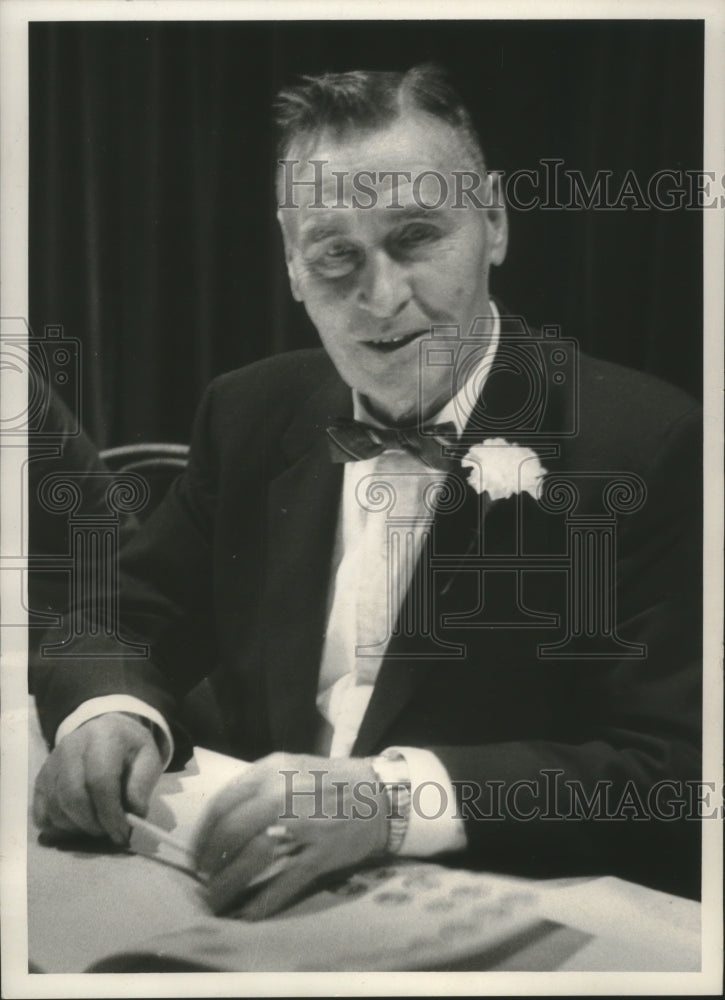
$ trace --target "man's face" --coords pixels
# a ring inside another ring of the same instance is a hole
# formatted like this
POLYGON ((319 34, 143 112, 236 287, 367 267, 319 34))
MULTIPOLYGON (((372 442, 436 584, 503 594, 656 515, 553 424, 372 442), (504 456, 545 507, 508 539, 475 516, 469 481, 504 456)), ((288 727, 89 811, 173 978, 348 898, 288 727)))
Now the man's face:
POLYGON ((452 172, 474 170, 476 165, 458 133, 444 123, 422 114, 394 122, 385 129, 340 141, 321 138, 313 152, 298 156, 293 180, 322 178, 322 191, 295 185, 292 201, 296 207, 283 207, 280 214, 292 292, 306 309, 343 381, 360 392, 376 415, 390 422, 411 423, 432 417, 460 386, 452 385, 451 365, 421 366, 421 338, 430 337, 432 326, 455 326, 465 341, 476 318, 483 317, 475 342, 463 343, 456 360, 461 368, 462 353, 485 350, 491 326, 488 279, 490 266, 505 258, 507 235, 505 211, 485 184, 476 193, 487 207, 475 207, 460 191, 461 183, 452 172), (390 176, 381 177, 381 171, 404 171, 411 177, 397 175, 397 196, 390 176), (311 166, 311 160, 327 161, 322 169, 311 166))

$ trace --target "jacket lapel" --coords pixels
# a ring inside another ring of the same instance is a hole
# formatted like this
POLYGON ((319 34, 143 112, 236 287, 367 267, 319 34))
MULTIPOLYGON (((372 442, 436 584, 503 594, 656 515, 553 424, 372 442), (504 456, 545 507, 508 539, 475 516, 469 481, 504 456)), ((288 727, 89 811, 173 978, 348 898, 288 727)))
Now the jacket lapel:
POLYGON ((310 399, 282 440, 285 468, 269 485, 267 503, 267 572, 263 605, 265 616, 263 661, 274 746, 296 753, 310 750, 319 719, 315 703, 319 667, 326 621, 327 592, 342 485, 343 466, 331 463, 324 429, 332 418, 351 414, 351 391, 337 379, 310 399))

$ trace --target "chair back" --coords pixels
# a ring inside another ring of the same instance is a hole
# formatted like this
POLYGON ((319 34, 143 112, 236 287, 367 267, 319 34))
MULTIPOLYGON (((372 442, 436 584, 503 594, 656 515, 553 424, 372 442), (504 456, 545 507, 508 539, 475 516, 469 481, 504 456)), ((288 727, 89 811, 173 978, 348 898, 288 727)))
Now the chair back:
POLYGON ((112 472, 133 472, 143 477, 147 482, 150 493, 149 504, 138 514, 139 520, 144 521, 163 499, 171 484, 186 467, 188 460, 189 446, 184 444, 154 442, 124 445, 102 450, 99 455, 112 472))

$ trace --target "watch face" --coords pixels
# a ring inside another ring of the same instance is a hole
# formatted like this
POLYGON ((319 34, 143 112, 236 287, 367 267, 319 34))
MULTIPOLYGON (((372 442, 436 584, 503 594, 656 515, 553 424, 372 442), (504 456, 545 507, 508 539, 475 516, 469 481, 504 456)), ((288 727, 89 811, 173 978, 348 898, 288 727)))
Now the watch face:
POLYGON ((381 754, 372 759, 372 765, 378 777, 384 784, 397 783, 409 783, 410 777, 407 761, 399 754, 392 755, 381 754))

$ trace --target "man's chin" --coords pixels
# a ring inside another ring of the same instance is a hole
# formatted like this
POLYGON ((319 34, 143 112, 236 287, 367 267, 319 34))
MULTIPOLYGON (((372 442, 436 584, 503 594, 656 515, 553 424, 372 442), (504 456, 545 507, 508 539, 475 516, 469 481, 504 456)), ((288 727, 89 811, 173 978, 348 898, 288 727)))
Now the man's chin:
POLYGON ((360 395, 363 403, 370 415, 382 423, 391 426, 409 427, 430 421, 445 404, 445 400, 439 405, 422 407, 416 390, 415 399, 411 400, 400 393, 383 396, 380 392, 366 393, 361 391, 360 395))
POLYGON ((417 359, 414 365, 402 366, 396 369, 391 365, 378 371, 347 365, 345 371, 338 369, 348 385, 358 393, 367 411, 380 422, 392 426, 411 426, 430 421, 435 418, 451 397, 450 380, 442 380, 436 371, 437 378, 422 377, 417 359))

